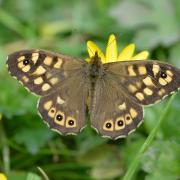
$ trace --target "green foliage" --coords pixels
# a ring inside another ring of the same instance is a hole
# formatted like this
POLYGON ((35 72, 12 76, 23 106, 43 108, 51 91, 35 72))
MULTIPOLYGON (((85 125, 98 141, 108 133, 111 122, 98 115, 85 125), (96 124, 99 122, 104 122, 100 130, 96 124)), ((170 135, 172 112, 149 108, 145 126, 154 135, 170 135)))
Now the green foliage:
POLYGON ((109 34, 112 33, 116 34, 120 48, 132 42, 136 43, 138 51, 147 49, 151 54, 151 58, 170 62, 180 68, 180 1, 157 0, 123 0, 96 0, 74 0, 70 1, 60 0, 54 0, 50 1, 46 0, 33 1, 15 0, 7 0, 5 1, 0 1, 0 85, 1 89, 0 94, 0 122, 0 172, 4 172, 10 180, 39 179, 43 178, 56 179, 122 179, 128 171, 136 159, 135 173, 132 179, 162 180, 177 180, 180 176, 180 111, 180 94, 178 93, 169 107, 161 125, 156 128, 157 133, 152 131, 158 124, 160 116, 164 113, 167 101, 161 103, 154 106, 145 108, 145 121, 136 131, 127 138, 114 141, 100 137, 89 126, 76 136, 61 136, 54 132, 50 131, 37 114, 36 103, 38 99, 25 90, 17 81, 12 79, 7 71, 6 64, 6 56, 11 52, 26 48, 33 48, 46 49, 83 58, 87 58, 86 43, 87 39, 98 43, 103 48, 105 48, 109 34), (144 144, 147 144, 143 150, 144 144), (149 142, 149 137, 152 137, 149 142))

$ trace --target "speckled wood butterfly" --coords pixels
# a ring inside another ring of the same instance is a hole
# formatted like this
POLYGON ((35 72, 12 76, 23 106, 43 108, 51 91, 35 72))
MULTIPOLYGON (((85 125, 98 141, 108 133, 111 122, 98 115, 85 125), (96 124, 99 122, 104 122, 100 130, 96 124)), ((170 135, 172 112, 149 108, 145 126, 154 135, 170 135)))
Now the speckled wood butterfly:
POLYGON ((96 129, 101 135, 115 139, 126 136, 133 131, 139 126, 143 119, 143 106, 153 104, 161 100, 168 95, 180 88, 180 70, 168 64, 156 61, 143 60, 114 62, 102 64, 97 52, 89 63, 84 60, 40 50, 22 50, 9 55, 7 63, 11 75, 16 78, 32 92, 41 97, 38 104, 38 109, 41 116, 51 129, 55 130, 63 134, 77 134, 86 124, 86 109, 89 109, 92 127, 96 129))

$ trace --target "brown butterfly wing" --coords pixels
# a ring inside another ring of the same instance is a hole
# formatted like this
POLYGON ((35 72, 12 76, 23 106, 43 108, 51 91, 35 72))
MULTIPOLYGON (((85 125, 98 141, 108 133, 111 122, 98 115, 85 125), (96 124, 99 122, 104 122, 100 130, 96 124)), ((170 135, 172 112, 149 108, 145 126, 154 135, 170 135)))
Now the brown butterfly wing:
POLYGON ((143 118, 143 110, 141 106, 134 102, 127 96, 126 95, 123 90, 121 90, 118 84, 114 81, 108 78, 109 77, 104 77, 103 79, 99 79, 96 83, 95 89, 90 110, 91 114, 92 125, 102 136, 109 137, 115 139, 123 137, 125 137, 129 134, 136 129, 137 126, 139 125, 143 118))
POLYGON ((76 59, 71 57, 40 50, 23 50, 9 55, 7 63, 11 75, 18 79, 27 88, 32 92, 43 97, 40 98, 38 106, 39 113, 46 123, 53 129, 61 133, 66 134, 73 134, 79 132, 85 124, 86 101, 88 94, 88 82, 83 73, 87 63, 80 59, 76 59))
POLYGON ((99 132, 104 136, 107 136, 115 139, 126 136, 136 128, 141 122, 143 118, 143 109, 142 105, 148 105, 153 104, 161 100, 168 95, 176 91, 180 88, 180 70, 168 64, 155 61, 129 61, 125 62, 118 62, 105 64, 103 65, 105 70, 104 76, 97 80, 94 93, 92 97, 91 113, 92 119, 92 126, 99 132))
POLYGON ((37 95, 43 96, 44 95, 49 94, 56 90, 57 87, 61 86, 62 83, 79 71, 86 62, 80 59, 76 59, 71 57, 46 51, 40 50, 23 50, 10 54, 8 57, 7 63, 10 74, 23 84, 29 90, 37 95))
POLYGON ((116 79, 116 82, 118 82, 121 89, 135 102, 144 105, 149 105, 158 102, 170 94, 176 91, 180 88, 180 70, 177 68, 169 64, 156 61, 145 61, 139 60, 141 61, 133 61, 119 62, 106 64, 104 65, 108 72, 108 76, 112 79, 116 79))
POLYGON ((61 87, 55 92, 41 98, 40 99, 38 107, 39 112, 41 116, 50 127, 50 128, 59 132, 63 134, 75 134, 81 130, 85 125, 86 115, 86 101, 88 94, 88 90, 89 90, 87 82, 84 78, 81 74, 74 74, 74 76, 61 85, 61 87))

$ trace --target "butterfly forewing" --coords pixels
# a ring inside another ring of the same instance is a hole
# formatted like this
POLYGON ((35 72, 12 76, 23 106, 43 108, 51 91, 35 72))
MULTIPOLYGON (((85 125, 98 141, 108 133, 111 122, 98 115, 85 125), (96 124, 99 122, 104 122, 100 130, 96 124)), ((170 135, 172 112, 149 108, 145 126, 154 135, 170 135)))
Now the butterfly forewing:
POLYGON ((133 61, 121 62, 105 64, 105 68, 107 69, 109 78, 113 79, 117 82, 119 83, 119 88, 126 93, 126 95, 130 97, 132 101, 133 101, 142 105, 146 105, 153 104, 161 100, 168 95, 176 91, 180 88, 180 70, 171 65, 164 63, 156 61, 145 61, 139 60, 141 61, 133 61))
POLYGON ((7 63, 10 74, 15 77, 21 82, 32 92, 38 95, 44 95, 49 94, 56 90, 62 83, 72 76, 81 69, 82 66, 85 62, 81 60, 59 54, 53 53, 47 51, 37 50, 22 50, 24 51, 19 51, 12 54, 8 56, 8 60, 7 63))

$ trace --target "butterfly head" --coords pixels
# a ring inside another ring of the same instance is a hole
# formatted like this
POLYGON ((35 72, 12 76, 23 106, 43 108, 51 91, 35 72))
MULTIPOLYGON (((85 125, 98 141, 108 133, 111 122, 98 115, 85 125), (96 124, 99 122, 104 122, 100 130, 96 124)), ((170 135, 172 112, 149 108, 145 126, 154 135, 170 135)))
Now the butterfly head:
POLYGON ((100 64, 98 65, 102 64, 102 61, 97 51, 96 51, 94 55, 94 56, 91 57, 90 65, 91 64, 98 64, 96 65, 100 64))

